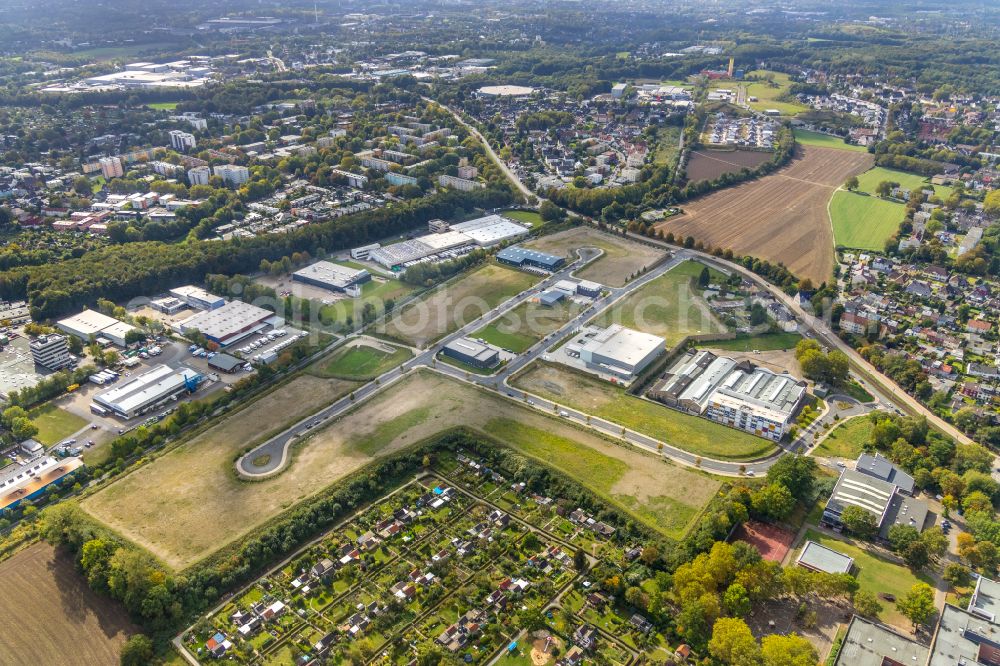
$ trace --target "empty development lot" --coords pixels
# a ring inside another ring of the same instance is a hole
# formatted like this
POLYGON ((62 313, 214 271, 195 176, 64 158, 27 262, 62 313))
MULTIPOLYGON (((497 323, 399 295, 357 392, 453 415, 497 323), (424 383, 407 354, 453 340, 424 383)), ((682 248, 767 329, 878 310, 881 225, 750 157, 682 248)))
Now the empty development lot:
MULTIPOLYGON (((595 317, 593 322, 605 326, 615 323, 665 338, 668 346, 672 346, 688 335, 726 332, 726 328, 713 314, 693 284, 694 279, 700 274, 705 265, 692 261, 686 261, 628 295, 595 317)), ((721 277, 721 273, 711 270, 712 276, 721 277)))
POLYGON ((886 239, 896 232, 905 215, 905 206, 901 203, 863 194, 840 190, 835 192, 830 203, 830 213, 837 247, 877 251, 883 251, 886 239))
POLYGON ((772 442, 700 417, 676 411, 658 403, 628 394, 623 388, 564 366, 536 361, 516 377, 512 384, 535 395, 626 426, 631 429, 695 454, 725 460, 749 460, 762 457, 774 451, 776 447, 772 442))
POLYGON ((394 339, 422 348, 471 321, 536 283, 540 277, 496 264, 488 264, 469 273, 460 276, 409 304, 389 319, 384 328, 384 333, 394 339))
POLYGON ((259 522, 258 515, 268 508, 273 512, 285 508, 318 488, 313 484, 276 488, 261 483, 244 484, 236 480, 233 464, 238 453, 327 405, 356 387, 358 383, 303 374, 225 418, 215 425, 83 501, 83 508, 116 529, 126 537, 144 546, 172 567, 182 568, 207 555, 233 538, 250 530, 259 522), (246 488, 256 491, 243 498, 246 488))
POLYGON ((491 344, 519 353, 523 352, 547 335, 558 329, 578 314, 583 307, 567 298, 550 307, 533 301, 523 303, 477 332, 472 336, 480 338, 491 344))
POLYGON ((121 604, 90 589, 85 579, 79 574, 71 557, 59 553, 46 543, 38 543, 0 563, 0 577, 4 582, 4 592, 0 597, 0 611, 8 621, 7 629, 0 633, 0 664, 45 664, 49 666, 68 666, 80 664, 118 664, 121 645, 136 631, 121 604))
MULTIPOLYGON (((717 479, 621 446, 524 405, 429 371, 415 371, 297 444, 291 464, 282 474, 263 481, 241 483, 233 472, 233 459, 250 443, 259 438, 250 420, 231 416, 211 430, 114 483, 83 502, 84 509, 178 569, 189 566, 315 492, 343 478, 374 459, 458 425, 478 429, 563 471, 668 536, 680 537, 720 486, 717 479)), ((270 409, 296 409, 298 401, 270 404, 270 409)))
POLYGON ((576 260, 576 250, 585 247, 591 247, 603 250, 603 255, 575 273, 576 277, 597 282, 608 286, 621 287, 631 275, 638 273, 641 269, 652 265, 664 256, 664 251, 589 227, 578 227, 550 235, 545 236, 524 244, 525 247, 565 257, 570 261, 576 260))
POLYGON ((849 176, 860 173, 872 165, 872 157, 867 153, 804 145, 790 163, 773 174, 707 195, 686 205, 684 215, 672 218, 658 225, 658 229, 684 237, 689 235, 712 246, 730 248, 737 253, 783 263, 798 277, 811 279, 817 284, 830 279, 834 261, 834 239, 827 206, 834 190, 849 176))
POLYGON ((738 150, 710 150, 692 151, 687 163, 685 171, 688 181, 707 180, 713 180, 726 173, 739 171, 744 168, 752 169, 769 160, 772 156, 771 152, 738 150))

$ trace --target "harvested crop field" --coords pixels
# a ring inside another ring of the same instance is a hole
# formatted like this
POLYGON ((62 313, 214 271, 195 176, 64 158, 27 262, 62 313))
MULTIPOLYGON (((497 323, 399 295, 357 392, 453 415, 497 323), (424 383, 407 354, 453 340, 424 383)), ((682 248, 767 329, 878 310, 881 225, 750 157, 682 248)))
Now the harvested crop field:
POLYGON ((739 171, 744 168, 753 169, 772 158, 771 152, 738 150, 727 151, 713 150, 692 151, 686 166, 686 176, 689 181, 706 180, 713 180, 726 173, 739 171))
POLYGON ((45 664, 49 666, 68 666, 82 664, 118 664, 121 647, 131 634, 139 631, 129 620, 122 606, 89 588, 84 578, 79 574, 71 557, 57 551, 45 543, 38 543, 0 563, 0 577, 4 582, 4 593, 0 597, 0 611, 8 621, 8 628, 0 633, 0 664, 45 664))
POLYGON ((709 194, 686 205, 684 214, 665 221, 656 227, 683 237, 690 236, 714 247, 730 248, 737 253, 783 263, 799 278, 811 278, 816 285, 831 278, 834 260, 833 230, 828 212, 828 203, 834 191, 851 175, 859 174, 871 166, 873 157, 866 153, 804 145, 790 163, 775 173, 762 178, 709 194))
POLYGON ((178 446, 152 462, 123 477, 82 502, 84 509, 175 568, 186 567, 254 527, 261 515, 283 509, 317 489, 313 484, 275 488, 264 483, 244 484, 235 479, 234 460, 238 454, 255 443, 331 403, 357 386, 357 382, 321 378, 306 374, 301 375, 238 411, 228 415, 211 428, 178 446))
POLYGON ((539 276, 494 264, 487 264, 470 273, 461 275, 439 288, 410 303, 392 317, 387 324, 375 329, 391 338, 419 348, 423 348, 445 335, 476 319, 493 308, 533 285, 539 280, 539 276))
POLYGON ((240 482, 232 471, 235 455, 259 437, 247 434, 247 427, 230 418, 215 428, 211 443, 203 436, 172 451, 85 500, 84 509, 176 568, 186 568, 305 498, 342 479, 374 459, 420 441, 446 429, 461 426, 478 429, 574 476, 585 484, 606 493, 606 497, 668 536, 680 537, 720 486, 717 479, 621 446, 521 404, 429 371, 414 371, 297 444, 289 467, 275 477, 255 482, 240 482))
POLYGON ((615 287, 622 287, 628 278, 642 269, 656 263, 665 254, 661 250, 589 227, 579 227, 545 236, 524 244, 528 248, 565 257, 568 263, 576 259, 576 250, 585 247, 591 247, 603 250, 604 254, 575 273, 576 277, 615 287))

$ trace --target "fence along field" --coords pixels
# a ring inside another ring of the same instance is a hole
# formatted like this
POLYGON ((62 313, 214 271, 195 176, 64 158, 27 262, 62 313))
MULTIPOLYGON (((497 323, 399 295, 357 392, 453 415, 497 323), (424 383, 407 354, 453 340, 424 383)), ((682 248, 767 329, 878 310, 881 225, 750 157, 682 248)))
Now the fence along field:
POLYGON ((0 578, 3 582, 3 592, 0 596, 0 612, 8 624, 0 634, 0 664, 43 664, 47 666, 70 666, 80 664, 118 664, 120 648, 130 635, 138 630, 129 620, 123 607, 115 601, 90 589, 69 556, 61 556, 47 543, 38 543, 0 563, 0 578))
POLYGON ((799 278, 810 278, 816 284, 829 280, 832 275, 834 256, 834 238, 827 206, 832 194, 849 176, 858 174, 871 167, 873 160, 870 154, 809 145, 801 147, 792 162, 773 174, 707 195, 684 206, 684 214, 662 222, 657 228, 681 237, 691 236, 707 245, 731 249, 737 253, 783 263, 799 278))
MULTIPOLYGON (((236 412, 212 429, 115 482, 83 501, 84 510, 177 569, 186 568, 309 496, 342 479, 371 461, 458 425, 475 428, 549 464, 583 476, 577 480, 589 487, 606 489, 607 497, 669 536, 679 536, 716 491, 720 483, 712 477, 655 460, 518 403, 428 371, 415 371, 296 445, 290 466, 275 477, 255 482, 240 482, 233 471, 233 457, 262 436, 263 429, 253 430, 236 412), (550 439, 551 450, 535 451, 540 433, 550 439), (677 521, 672 515, 654 516, 668 506, 680 509, 677 521), (625 463, 616 477, 609 472, 609 460, 625 463), (520 424, 516 431, 504 426, 508 423, 520 424)), ((256 411, 291 409, 276 402, 264 403, 272 394, 258 401, 256 411)))

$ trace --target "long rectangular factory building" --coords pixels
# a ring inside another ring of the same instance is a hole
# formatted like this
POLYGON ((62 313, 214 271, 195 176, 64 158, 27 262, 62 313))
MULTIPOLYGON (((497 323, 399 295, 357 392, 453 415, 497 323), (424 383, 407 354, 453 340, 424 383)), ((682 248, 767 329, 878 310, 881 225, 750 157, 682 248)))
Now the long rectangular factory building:
POLYGON ((124 419, 129 419, 152 410, 184 392, 194 390, 201 378, 200 373, 185 367, 171 368, 165 364, 160 364, 122 384, 96 395, 93 401, 100 407, 111 412, 124 419))

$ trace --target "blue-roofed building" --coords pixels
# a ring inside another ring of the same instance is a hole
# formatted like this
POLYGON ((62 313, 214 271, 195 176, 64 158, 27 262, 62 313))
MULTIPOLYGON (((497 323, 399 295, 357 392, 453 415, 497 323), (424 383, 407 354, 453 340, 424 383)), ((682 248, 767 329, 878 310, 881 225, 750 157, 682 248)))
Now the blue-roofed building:
POLYGON ((565 292, 555 289, 551 289, 542 293, 538 297, 538 301, 541 306, 552 307, 558 304, 565 296, 565 292))
POLYGON ((496 255, 497 260, 506 264, 518 267, 530 266, 550 271, 556 271, 565 264, 565 258, 520 247, 515 246, 502 249, 496 255))

